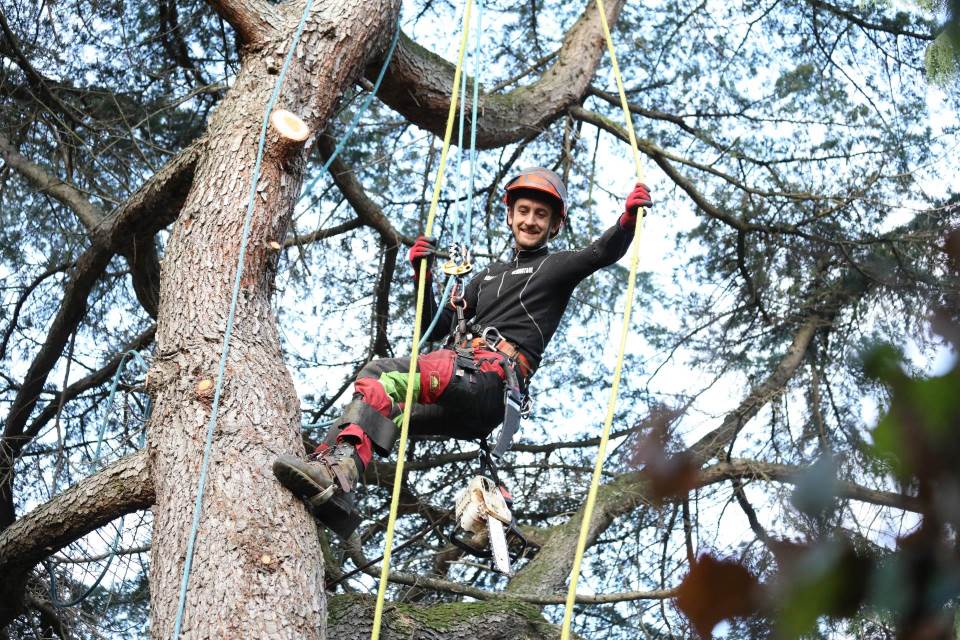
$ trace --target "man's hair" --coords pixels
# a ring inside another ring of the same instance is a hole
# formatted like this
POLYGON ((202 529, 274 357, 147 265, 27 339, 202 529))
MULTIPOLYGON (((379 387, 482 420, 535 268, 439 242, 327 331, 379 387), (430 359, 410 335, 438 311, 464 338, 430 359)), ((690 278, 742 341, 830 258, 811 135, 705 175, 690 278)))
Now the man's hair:
POLYGON ((535 189, 528 189, 520 188, 511 190, 507 194, 507 202, 509 210, 512 211, 515 204, 518 199, 525 198, 546 204, 551 210, 551 225, 555 218, 560 218, 563 204, 558 199, 543 191, 535 189))

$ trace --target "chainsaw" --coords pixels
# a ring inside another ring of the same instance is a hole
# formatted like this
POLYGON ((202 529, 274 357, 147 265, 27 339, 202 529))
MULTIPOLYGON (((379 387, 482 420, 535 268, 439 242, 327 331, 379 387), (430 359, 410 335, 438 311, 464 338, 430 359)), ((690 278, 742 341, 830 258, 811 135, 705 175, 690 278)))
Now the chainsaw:
POLYGON ((466 489, 459 494, 455 507, 456 531, 450 538, 451 542, 468 553, 483 558, 492 558, 492 568, 500 573, 509 576, 513 575, 511 565, 523 557, 531 545, 519 530, 510 510, 512 499, 504 486, 499 486, 483 475, 478 475, 471 480, 466 489), (470 534, 469 540, 459 536, 460 529, 470 534))

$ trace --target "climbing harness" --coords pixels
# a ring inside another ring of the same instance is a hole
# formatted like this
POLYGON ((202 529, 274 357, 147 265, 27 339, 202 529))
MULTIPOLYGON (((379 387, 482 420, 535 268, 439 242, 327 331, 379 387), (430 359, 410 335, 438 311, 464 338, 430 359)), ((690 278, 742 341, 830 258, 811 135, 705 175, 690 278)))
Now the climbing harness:
MULTIPOLYGON (((629 330, 639 257, 639 247, 643 229, 644 212, 639 212, 631 253, 627 290, 625 294, 625 307, 620 335, 618 356, 612 380, 605 421, 602 429, 599 447, 582 519, 566 601, 561 631, 561 640, 569 640, 573 609, 581 566, 589 532, 589 526, 596 503, 602 469, 605 459, 613 420, 629 330)), ((596 0, 604 35, 619 93, 634 162, 637 181, 643 181, 644 173, 628 103, 607 19, 603 0, 596 0)))
MULTIPOLYGON (((427 261, 421 261, 417 281, 417 292, 410 362, 407 375, 406 392, 390 507, 385 534, 385 542, 371 635, 371 640, 379 640, 393 542, 393 538, 399 503, 408 438, 411 410, 413 403, 414 382, 417 375, 417 364, 421 334, 427 270, 427 261)), ((454 74, 452 91, 441 155, 425 227, 425 235, 429 237, 433 227, 452 134, 464 57, 467 45, 473 1, 466 0, 458 58, 454 74)))

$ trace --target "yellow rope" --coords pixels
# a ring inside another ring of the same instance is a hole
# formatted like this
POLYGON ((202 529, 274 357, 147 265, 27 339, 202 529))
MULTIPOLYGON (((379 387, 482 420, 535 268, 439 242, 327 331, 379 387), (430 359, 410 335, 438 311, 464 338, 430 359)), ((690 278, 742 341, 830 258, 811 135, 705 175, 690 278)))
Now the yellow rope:
MULTIPOLYGON (((418 356, 418 346, 420 337, 427 270, 427 263, 425 259, 419 266, 417 297, 412 344, 405 399, 391 502, 386 531, 386 538, 371 636, 371 640, 378 640, 380 632, 385 594, 388 579, 393 540, 406 453, 411 409, 414 401, 413 394, 418 356)), ((455 117, 464 55, 467 44, 473 0, 466 0, 461 40, 457 63, 453 80, 453 86, 441 155, 424 233, 429 237, 432 233, 455 117)))
MULTIPOLYGON (((601 436, 598 455, 595 465, 582 520, 569 586, 562 625, 561 640, 569 640, 572 614, 580 571, 598 491, 601 473, 605 459, 617 398, 629 328, 639 257, 639 248, 643 227, 643 216, 639 215, 631 252, 629 277, 626 293, 626 301, 619 343, 619 352, 613 376, 606 417, 601 436)), ((627 100, 602 0, 596 0, 619 93, 635 164, 637 181, 643 181, 644 174, 627 100)))

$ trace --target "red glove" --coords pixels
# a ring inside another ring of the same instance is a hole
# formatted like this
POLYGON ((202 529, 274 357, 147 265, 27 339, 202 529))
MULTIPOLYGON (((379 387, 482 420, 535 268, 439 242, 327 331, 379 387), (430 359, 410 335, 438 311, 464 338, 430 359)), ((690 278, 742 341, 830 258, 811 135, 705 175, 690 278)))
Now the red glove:
POLYGON ((427 276, 429 279, 432 275, 431 271, 434 258, 437 248, 434 240, 423 235, 419 235, 411 247, 408 254, 408 259, 414 271, 414 280, 417 280, 419 275, 420 261, 427 260, 427 276))
POLYGON ((638 210, 641 208, 648 208, 652 206, 652 201, 650 197, 649 190, 645 184, 638 182, 631 193, 626 198, 625 210, 618 221, 622 229, 632 229, 636 226, 638 210))

